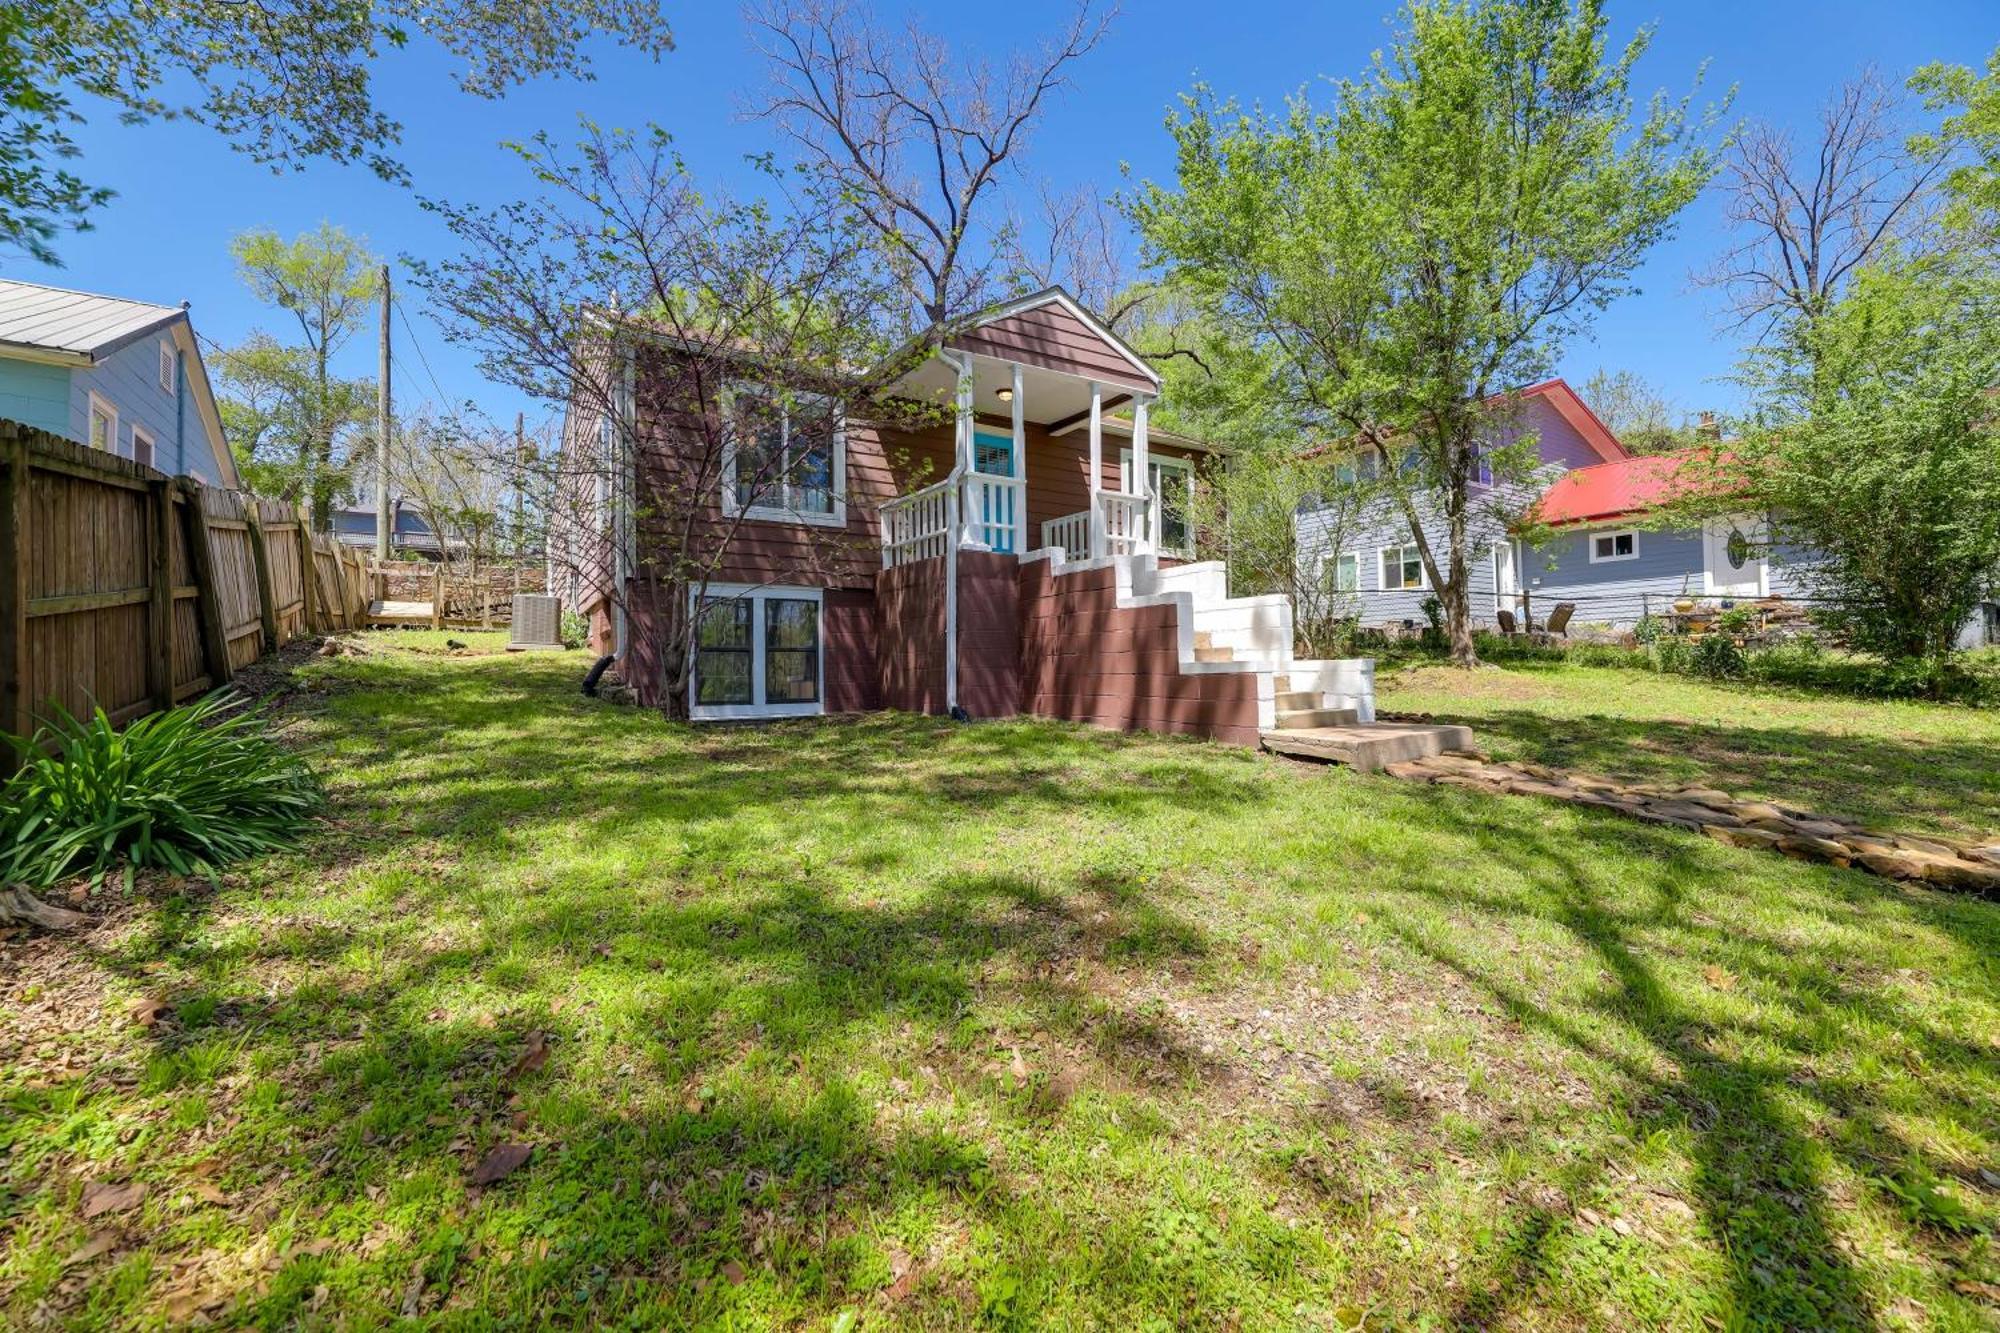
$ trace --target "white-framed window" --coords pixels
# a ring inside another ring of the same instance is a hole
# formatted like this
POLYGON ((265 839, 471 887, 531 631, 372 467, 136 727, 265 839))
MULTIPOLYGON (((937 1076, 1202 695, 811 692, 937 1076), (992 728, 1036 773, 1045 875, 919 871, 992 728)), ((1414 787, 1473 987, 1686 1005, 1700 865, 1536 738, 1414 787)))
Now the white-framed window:
POLYGON ((88 397, 88 442, 91 447, 115 454, 119 453, 119 415, 116 407, 93 390, 88 397))
POLYGON ((817 715, 824 709, 823 591, 813 588, 712 584, 693 608, 696 614, 695 653, 690 690, 690 714, 697 720, 817 715))
POLYGON ((1335 591, 1352 592, 1359 590, 1359 552, 1350 551, 1339 554, 1335 566, 1335 591))
POLYGON ((1640 555, 1636 530, 1625 530, 1593 532, 1589 539, 1589 562, 1593 564, 1635 559, 1640 555))
POLYGON ((726 417, 723 468, 723 508, 726 515, 834 527, 845 527, 844 418, 836 403, 811 395, 784 396, 758 385, 733 385, 723 400, 726 417))
MULTIPOLYGON (((1150 494, 1160 502, 1155 546, 1160 554, 1192 558, 1195 546, 1193 511, 1195 475, 1193 461, 1185 458, 1148 453, 1148 485, 1150 494)), ((1120 487, 1129 494, 1132 490, 1132 449, 1120 450, 1120 487)))
POLYGON ((162 340, 159 344, 159 382, 161 389, 171 395, 177 393, 177 360, 173 344, 170 340, 162 340))
POLYGON ((148 467, 155 466, 155 443, 151 433, 135 423, 131 430, 133 461, 148 467))
POLYGON ((1426 587, 1425 573, 1419 547, 1413 542, 1397 546, 1382 548, 1379 553, 1382 590, 1405 590, 1422 589, 1426 587))
POLYGON ((1489 448, 1484 443, 1474 445, 1475 460, 1473 481, 1479 485, 1490 487, 1494 484, 1494 476, 1489 448))

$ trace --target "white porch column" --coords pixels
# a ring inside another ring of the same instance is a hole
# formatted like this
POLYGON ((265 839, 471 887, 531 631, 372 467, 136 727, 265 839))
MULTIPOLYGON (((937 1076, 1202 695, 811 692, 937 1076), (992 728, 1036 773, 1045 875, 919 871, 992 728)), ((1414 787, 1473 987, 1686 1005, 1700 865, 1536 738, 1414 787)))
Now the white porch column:
MULTIPOLYGON (((955 445, 956 449, 955 473, 961 479, 954 489, 963 490, 974 473, 974 385, 972 361, 970 354, 960 354, 964 357, 960 364, 957 380, 955 445)), ((971 539, 971 506, 962 503, 957 506, 957 521, 951 528, 954 545, 966 545, 971 539)))
POLYGON ((1088 501, 1088 525, 1091 559, 1102 558, 1106 553, 1107 544, 1100 498, 1102 475, 1102 386, 1094 381, 1090 383, 1090 400, 1088 434, 1088 501))
POLYGON ((1011 375, 1012 443, 1012 477, 1019 483, 1012 502, 1014 523, 1013 549, 1017 557, 1028 550, 1025 475, 1025 412, 1022 368, 1018 362, 1010 365, 1011 375))
POLYGON ((1131 491, 1146 498, 1138 548, 1141 553, 1151 553, 1157 549, 1161 518, 1158 509, 1161 498, 1150 491, 1148 424, 1149 397, 1135 395, 1133 403, 1132 461, 1131 491))

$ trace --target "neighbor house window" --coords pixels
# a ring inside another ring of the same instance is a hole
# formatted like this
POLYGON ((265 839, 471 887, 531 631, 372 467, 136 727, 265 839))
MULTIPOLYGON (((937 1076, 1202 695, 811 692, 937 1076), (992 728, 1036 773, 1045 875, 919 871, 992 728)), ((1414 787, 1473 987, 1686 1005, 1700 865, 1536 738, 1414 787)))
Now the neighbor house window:
MULTIPOLYGON (((1191 557, 1194 552, 1193 506, 1194 494, 1194 470, 1191 460, 1167 456, 1149 455, 1148 464, 1149 493, 1158 501, 1157 549, 1162 554, 1191 557)), ((1121 450, 1121 488, 1131 492, 1132 451, 1121 450)))
POLYGON ((1634 559, 1638 554, 1636 532, 1629 530, 1596 533, 1591 536, 1590 561, 1594 563, 1634 559))
POLYGON ((1380 552, 1381 585, 1384 590, 1420 589, 1425 586, 1424 571, 1420 549, 1414 542, 1384 549, 1380 552))
POLYGON ((131 431, 134 461, 148 467, 154 466, 155 458, 155 450, 154 441, 150 434, 136 424, 131 431))
POLYGON ((820 712, 823 670, 821 631, 822 594, 819 589, 714 585, 702 602, 696 629, 696 649, 691 697, 693 715, 698 719, 804 715, 820 712))
POLYGON ((161 389, 170 394, 176 393, 177 375, 176 356, 171 342, 164 341, 159 344, 159 381, 161 389))
POLYGON ((1359 587, 1359 554, 1355 552, 1345 552, 1336 559, 1334 570, 1334 590, 1341 592, 1350 592, 1357 591, 1359 587))
POLYGON ((756 388, 740 388, 732 392, 727 409, 732 417, 725 449, 725 510, 732 514, 832 526, 845 525, 845 508, 842 496, 844 465, 844 425, 836 406, 817 397, 784 398, 756 388))
POLYGON ((91 447, 115 454, 118 449, 118 413, 114 406, 93 392, 89 396, 88 440, 91 447))

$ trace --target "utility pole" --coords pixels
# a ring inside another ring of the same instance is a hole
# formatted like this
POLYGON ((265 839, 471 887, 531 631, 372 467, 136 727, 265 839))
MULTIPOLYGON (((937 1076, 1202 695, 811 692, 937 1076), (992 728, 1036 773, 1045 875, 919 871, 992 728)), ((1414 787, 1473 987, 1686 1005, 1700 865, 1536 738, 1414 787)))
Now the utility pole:
POLYGON ((381 298, 376 460, 376 529, 375 552, 378 561, 388 561, 390 554, 391 527, 395 517, 390 500, 389 437, 391 426, 391 290, 389 265, 383 262, 380 273, 381 298))

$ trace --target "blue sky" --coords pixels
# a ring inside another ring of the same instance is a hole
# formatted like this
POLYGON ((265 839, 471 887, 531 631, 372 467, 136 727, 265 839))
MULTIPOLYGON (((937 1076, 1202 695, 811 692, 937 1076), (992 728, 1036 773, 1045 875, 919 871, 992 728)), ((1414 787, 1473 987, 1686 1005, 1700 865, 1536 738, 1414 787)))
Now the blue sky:
MULTIPOLYGON (((231 152, 213 133, 185 124, 122 127, 103 114, 81 134, 85 177, 119 191, 91 232, 61 241, 66 267, 51 271, 17 256, 0 256, 0 273, 170 304, 187 299, 203 336, 227 345, 273 319, 239 288, 226 251, 231 234, 255 225, 295 234, 326 218, 365 236, 383 253, 438 256, 450 242, 412 192, 381 184, 364 170, 320 165, 278 176, 231 152)), ((450 87, 447 64, 430 52, 400 54, 382 68, 378 99, 406 128, 402 153, 422 194, 495 203, 523 186, 500 141, 546 127, 560 134, 583 112, 609 125, 663 124, 704 178, 742 179, 744 156, 776 145, 768 127, 739 116, 742 97, 766 79, 733 3, 667 4, 679 48, 658 63, 597 47, 597 81, 544 80, 497 104, 462 97, 450 87)), ((1317 5, 1129 0, 1108 42, 1089 58, 1050 115, 1029 156, 1032 169, 1061 186, 1118 186, 1121 163, 1141 177, 1167 178, 1173 165, 1161 118, 1178 93, 1200 78, 1222 93, 1271 102, 1324 78, 1357 73, 1389 34, 1392 3, 1352 0, 1317 5)), ((1657 24, 1657 37, 1640 70, 1640 91, 1685 92, 1706 60, 1705 99, 1736 86, 1735 114, 1765 117, 1807 133, 1830 90, 1870 61, 1895 78, 1932 59, 1979 63, 2000 36, 1992 0, 1914 0, 1891 7, 1848 0, 1780 4, 1764 0, 1610 0, 1618 40, 1642 23, 1657 24)), ((1711 195, 1686 212, 1677 237, 1655 249, 1639 278, 1643 289, 1607 310, 1590 340, 1569 347, 1559 369, 1577 383, 1598 366, 1638 370, 1689 410, 1735 403, 1724 377, 1736 359, 1735 341, 1687 278, 1723 246, 1718 203, 1711 195)), ((473 399, 497 420, 525 407, 533 423, 547 410, 482 381, 469 359, 447 343, 408 292, 417 343, 398 354, 398 398, 473 399)), ((1019 0, 1000 9, 939 5, 924 21, 963 49, 1049 30, 1067 9, 1066 0, 1019 0)), ((366 335, 346 352, 351 374, 373 373, 375 349, 366 335)))

